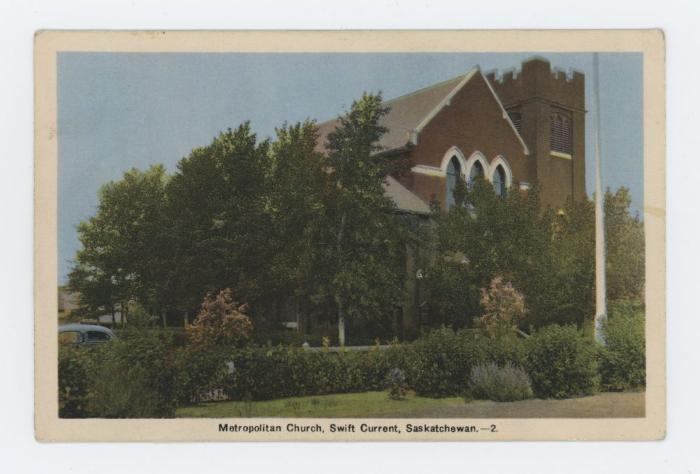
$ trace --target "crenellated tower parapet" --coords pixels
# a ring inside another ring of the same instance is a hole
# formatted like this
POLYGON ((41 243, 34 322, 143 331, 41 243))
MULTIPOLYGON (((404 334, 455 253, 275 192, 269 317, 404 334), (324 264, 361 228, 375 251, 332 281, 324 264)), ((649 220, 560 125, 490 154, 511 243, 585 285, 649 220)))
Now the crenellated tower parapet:
POLYGON ((529 180, 541 186, 543 203, 555 207, 561 207, 568 198, 573 196, 576 200, 585 198, 585 77, 583 73, 573 70, 566 72, 552 67, 546 59, 535 57, 524 62, 519 70, 506 70, 499 75, 490 71, 486 76, 531 152, 528 173, 529 180))

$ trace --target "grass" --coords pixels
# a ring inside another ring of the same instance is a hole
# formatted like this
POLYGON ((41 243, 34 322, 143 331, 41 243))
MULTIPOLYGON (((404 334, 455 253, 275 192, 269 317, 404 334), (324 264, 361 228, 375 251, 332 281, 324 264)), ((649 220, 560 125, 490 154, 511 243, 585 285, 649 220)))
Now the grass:
POLYGON ((386 418, 573 418, 623 418, 644 416, 644 392, 603 393, 586 397, 561 400, 544 400, 536 399, 514 402, 475 401, 467 403, 460 397, 435 399, 417 396, 410 392, 406 399, 398 401, 389 399, 386 391, 302 397, 254 402, 215 402, 180 408, 177 412, 177 417, 204 417, 208 418, 251 417, 386 418))

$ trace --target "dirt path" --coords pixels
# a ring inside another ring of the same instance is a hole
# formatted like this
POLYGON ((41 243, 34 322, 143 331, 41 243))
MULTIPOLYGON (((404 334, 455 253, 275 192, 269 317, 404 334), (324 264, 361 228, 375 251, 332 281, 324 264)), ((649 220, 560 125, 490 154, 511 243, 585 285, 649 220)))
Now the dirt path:
POLYGON ((457 418, 620 418, 641 417, 645 416, 645 392, 626 392, 624 393, 603 393, 587 397, 559 400, 548 400, 536 399, 514 402, 473 401, 467 404, 437 407, 418 411, 408 416, 423 417, 427 416, 457 418))

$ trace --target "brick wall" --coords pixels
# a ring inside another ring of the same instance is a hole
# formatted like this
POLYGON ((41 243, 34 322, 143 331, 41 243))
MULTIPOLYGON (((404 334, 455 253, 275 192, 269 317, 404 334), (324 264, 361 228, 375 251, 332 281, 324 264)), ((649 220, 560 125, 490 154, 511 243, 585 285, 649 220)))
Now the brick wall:
MULTIPOLYGON (((502 155, 508 161, 513 173, 513 182, 528 181, 528 156, 524 154, 524 149, 489 89, 485 79, 478 72, 429 123, 420 133, 417 145, 407 154, 412 164, 439 167, 446 152, 453 146, 458 147, 467 159, 474 151, 480 151, 486 158, 489 163, 498 155, 502 155)), ((401 182, 428 203, 435 199, 444 204, 445 200, 446 184, 444 178, 415 173, 409 173, 400 178, 401 182)))

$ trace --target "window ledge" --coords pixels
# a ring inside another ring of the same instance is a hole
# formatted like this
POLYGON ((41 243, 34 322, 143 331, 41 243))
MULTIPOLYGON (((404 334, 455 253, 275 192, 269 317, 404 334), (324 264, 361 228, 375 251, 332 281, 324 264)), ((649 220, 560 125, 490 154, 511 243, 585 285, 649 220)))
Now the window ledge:
POLYGON ((554 151, 550 151, 550 156, 571 160, 573 155, 566 153, 554 151))

